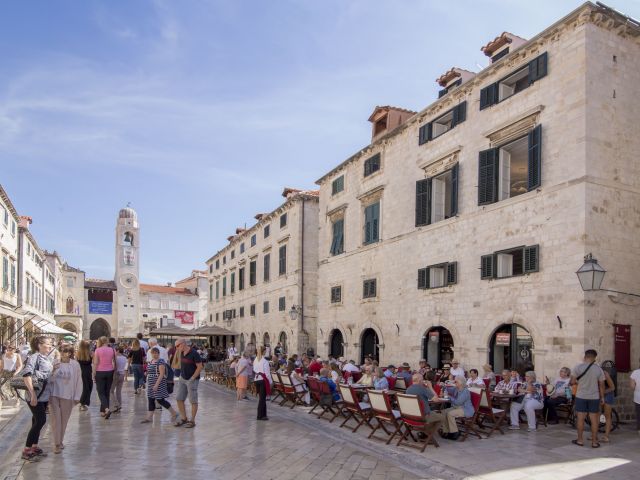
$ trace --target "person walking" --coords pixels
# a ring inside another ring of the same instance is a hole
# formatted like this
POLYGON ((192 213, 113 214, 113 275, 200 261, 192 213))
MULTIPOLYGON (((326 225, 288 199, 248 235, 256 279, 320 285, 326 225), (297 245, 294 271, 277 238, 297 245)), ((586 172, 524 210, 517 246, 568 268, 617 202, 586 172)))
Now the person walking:
POLYGON ((93 388, 92 357, 90 346, 90 342, 84 340, 80 342, 76 358, 81 370, 82 386, 82 393, 80 399, 80 405, 79 409, 83 411, 87 410, 90 403, 90 399, 93 388))
POLYGON ((266 397, 270 395, 272 381, 269 362, 265 357, 265 346, 260 346, 257 351, 257 356, 253 363, 254 379, 259 396, 259 400, 257 410, 257 420, 265 421, 269 419, 267 415, 266 397))
POLYGON ((249 374, 251 369, 249 356, 247 352, 244 352, 241 357, 236 367, 236 378, 237 400, 248 399, 247 394, 248 385, 249 381, 249 374))
POLYGON ((640 435, 640 368, 633 371, 630 377, 630 386, 633 391, 633 401, 635 406, 636 422, 636 428, 639 435, 640 435))
POLYGON ((176 350, 180 355, 180 378, 176 388, 177 390, 176 397, 180 418, 173 423, 177 427, 193 428, 196 426, 195 419, 198 409, 198 388, 201 371, 203 367, 203 363, 200 356, 189 340, 179 339, 175 341, 176 350), (185 402, 188 396, 191 406, 191 420, 187 418, 185 402))
POLYGON ((74 348, 70 345, 65 345, 61 351, 61 358, 59 363, 55 364, 53 373, 50 378, 51 388, 49 405, 50 409, 51 428, 54 440, 54 453, 59 454, 64 447, 63 441, 68 421, 74 406, 79 402, 83 392, 83 382, 82 373, 80 365, 74 358, 74 348))
POLYGON ((145 383, 144 372, 145 352, 138 339, 134 339, 128 356, 128 365, 132 370, 134 378, 134 392, 136 395, 140 393, 145 383))
POLYGON ((95 351, 93 359, 93 376, 100 401, 100 410, 102 418, 109 419, 112 413, 110 409, 110 392, 116 366, 115 357, 115 350, 108 345, 108 339, 105 335, 98 339, 98 346, 95 351))
POLYGON ((179 416, 166 399, 169 397, 167 386, 167 372, 170 367, 165 360, 161 358, 159 347, 151 347, 150 352, 151 356, 151 360, 147 365, 147 374, 148 385, 147 389, 148 407, 148 413, 141 423, 151 423, 157 403, 169 411, 173 422, 177 422, 179 416))
POLYGON ((0 357, 0 387, 5 393, 0 392, 0 398, 7 398, 13 395, 8 386, 9 381, 14 375, 14 374, 22 369, 23 363, 20 355, 17 353, 14 345, 7 344, 3 353, 0 357))
POLYGON ((592 448, 599 448, 600 444, 598 440, 599 416, 601 405, 604 404, 605 396, 605 376, 601 367, 596 364, 597 352, 591 348, 585 352, 584 362, 578 365, 572 370, 573 374, 571 384, 578 384, 575 401, 575 410, 577 414, 577 439, 572 440, 572 443, 579 446, 584 446, 583 435, 586 416, 588 415, 591 423, 591 444, 592 448))
POLYGON ((117 413, 121 410, 122 404, 122 388, 127 376, 128 364, 128 360, 124 353, 124 346, 121 345, 116 348, 116 359, 115 357, 116 368, 110 392, 111 404, 113 407, 113 412, 117 413))
POLYGON ((46 422, 46 411, 49 399, 50 391, 48 387, 48 381, 54 368, 48 356, 52 349, 52 342, 50 338, 42 336, 37 336, 32 339, 31 347, 34 353, 28 356, 20 373, 23 377, 27 392, 25 399, 32 414, 32 424, 27 436, 25 446, 22 453, 22 460, 34 461, 38 456, 47 456, 38 445, 40 433, 46 422))

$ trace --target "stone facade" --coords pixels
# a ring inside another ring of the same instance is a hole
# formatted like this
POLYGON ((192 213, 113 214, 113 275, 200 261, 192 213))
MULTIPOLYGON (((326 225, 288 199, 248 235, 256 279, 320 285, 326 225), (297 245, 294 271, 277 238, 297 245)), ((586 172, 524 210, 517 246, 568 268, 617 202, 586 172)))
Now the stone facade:
POLYGON ((1 254, 0 275, 0 341, 4 342, 12 338, 19 327, 20 317, 15 311, 18 306, 18 230, 19 216, 12 202, 0 184, 0 250, 1 254))
POLYGON ((207 261, 210 293, 209 310, 209 323, 219 325, 237 333, 236 340, 241 349, 252 340, 256 345, 265 344, 274 347, 279 340, 289 352, 300 352, 316 346, 318 237, 318 193, 286 189, 283 195, 287 200, 272 213, 256 215, 258 222, 247 230, 239 229, 228 239, 229 243, 207 261), (255 285, 250 280, 251 268, 255 268, 255 285), (265 278, 265 257, 268 261, 269 277, 265 278), (280 260, 282 251, 286 252, 283 265, 281 270, 280 260), (291 318, 291 308, 296 307, 295 320, 291 318))
POLYGON ((640 344, 640 327, 636 319, 638 302, 625 295, 582 291, 575 274, 590 251, 608 271, 603 287, 628 292, 640 292, 640 227, 637 124, 639 119, 640 32, 617 13, 588 3, 448 92, 400 126, 382 136, 319 179, 318 349, 321 355, 340 354, 359 360, 367 348, 378 354, 381 364, 409 361, 413 366, 446 336, 448 345, 432 358, 439 364, 456 355, 466 368, 480 368, 485 362, 499 367, 533 364, 539 375, 555 377, 560 366, 574 367, 589 346, 598 349, 601 360, 614 358, 612 324, 631 324, 632 345, 640 344), (517 179, 517 169, 505 174, 503 158, 510 158, 512 167, 525 168, 524 194, 508 184, 509 198, 479 205, 479 187, 488 185, 479 179, 480 152, 499 147, 498 199, 502 193, 501 178, 517 179), (495 83, 497 95, 504 96, 510 77, 529 64, 546 53, 545 74, 510 97, 480 109, 482 90, 495 83), (430 178, 431 215, 456 196, 456 208, 417 227, 419 180, 430 178), (436 120, 466 101, 465 118, 440 137, 423 127, 436 120), (367 207, 377 203, 379 212, 376 218, 379 240, 367 243, 367 207), (530 159, 532 145, 540 151, 540 174, 532 189, 529 163, 519 164, 517 158, 530 159), (344 252, 331 255, 335 220, 343 220, 344 252), (429 276, 446 263, 456 265, 454 282, 429 276), (418 289, 419 269, 432 266, 427 275, 439 288, 418 289), (500 278, 481 279, 483 256, 493 254, 488 260, 500 278), (376 294, 365 299, 365 281, 376 279, 376 294), (380 168, 366 176, 366 162, 377 155, 380 168), (341 176, 344 189, 336 193, 334 183, 341 176), (451 172, 457 177, 457 189, 452 193, 452 185, 451 172), (334 287, 340 287, 340 301, 331 294, 334 287), (527 263, 536 267, 524 273, 527 263))

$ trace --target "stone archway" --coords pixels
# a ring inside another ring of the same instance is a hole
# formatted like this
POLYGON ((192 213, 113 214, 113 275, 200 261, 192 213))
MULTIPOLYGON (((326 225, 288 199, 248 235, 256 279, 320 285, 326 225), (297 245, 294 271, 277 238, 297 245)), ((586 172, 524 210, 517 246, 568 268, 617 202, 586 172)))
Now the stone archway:
POLYGON ((263 337, 263 344, 266 348, 266 346, 270 346, 270 337, 268 332, 266 332, 263 337))
POLYGON ((365 357, 370 356, 375 360, 379 361, 379 338, 377 332, 372 328, 368 328, 363 331, 361 336, 360 347, 361 350, 360 361, 363 365, 365 357))
POLYGON ((91 323, 90 329, 90 333, 89 338, 92 340, 96 340, 102 336, 111 337, 111 329, 108 322, 102 318, 98 318, 91 323))
POLYGON ((283 353, 287 353, 288 351, 287 336, 286 332, 282 331, 279 336, 278 342, 281 344, 282 351, 283 353))
POLYGON ((67 322, 66 323, 62 323, 59 327, 74 333, 77 337, 78 331, 78 330, 76 326, 73 323, 67 322))
POLYGON ((344 357, 344 339, 342 333, 339 329, 335 329, 330 332, 329 343, 329 355, 335 358, 344 357))

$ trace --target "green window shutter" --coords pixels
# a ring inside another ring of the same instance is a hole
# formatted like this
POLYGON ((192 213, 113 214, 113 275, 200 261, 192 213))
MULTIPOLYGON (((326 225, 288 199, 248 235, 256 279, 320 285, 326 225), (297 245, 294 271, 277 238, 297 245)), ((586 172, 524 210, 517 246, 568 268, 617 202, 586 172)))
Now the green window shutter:
POLYGON ((330 252, 333 255, 337 255, 343 252, 343 234, 344 220, 340 219, 334 222, 332 226, 333 230, 332 241, 330 252))
POLYGON ((376 203, 371 206, 373 207, 372 212, 372 241, 376 243, 379 239, 379 230, 380 208, 380 203, 376 203))
POLYGON ((431 214, 431 185, 432 181, 429 177, 428 179, 420 180, 416 182, 416 227, 430 224, 431 214))
POLYGON ((216 289, 216 296, 215 294, 216 299, 219 299, 219 281, 216 281, 216 286, 215 291, 216 289))
POLYGON ((227 280, 226 276, 224 277, 223 278, 222 289, 222 293, 223 297, 226 296, 227 280))
POLYGON ((531 84, 547 75, 547 52, 545 52, 529 62, 529 83, 531 84))
POLYGON ((535 245, 533 246, 528 246, 524 248, 524 273, 531 273, 539 271, 539 245, 535 245))
POLYGON ((458 196, 459 164, 457 163, 453 166, 452 170, 451 193, 451 216, 456 216, 458 213, 458 196))
POLYGON ((452 285, 457 283, 457 262, 451 262, 447 264, 446 271, 446 284, 448 285, 452 285))
POLYGON ((230 278, 230 292, 233 294, 235 291, 235 272, 232 272, 230 278))
POLYGON ((498 83, 494 83, 480 90, 480 111, 498 102, 498 83))
POLYGON ((243 290, 244 288, 244 279, 245 271, 244 267, 239 269, 238 280, 239 286, 239 290, 243 290))
POLYGON ((497 149, 490 149, 479 152, 479 166, 478 189, 478 205, 483 205, 493 203, 497 200, 498 176, 498 159, 499 157, 497 149))
POLYGON ((489 279, 494 278, 495 274, 494 263, 495 254, 491 254, 489 255, 483 255, 481 258, 481 279, 489 279))
POLYGON ((466 108, 468 102, 464 101, 453 108, 452 128, 466 120, 466 108))
POLYGON ((279 248, 279 275, 283 275, 286 274, 286 245, 284 245, 279 248))
POLYGON ((418 289, 425 289, 429 288, 429 269, 427 268, 422 268, 418 270, 418 289))
POLYGON ((528 190, 530 191, 540 186, 541 184, 541 149, 542 145, 541 138, 541 125, 537 125, 533 130, 529 132, 528 137, 528 190))
POLYGON ((270 277, 270 254, 266 254, 263 258, 263 280, 265 281, 269 281, 270 277))
POLYGON ((419 132, 419 145, 426 143, 432 139, 432 123, 430 122, 420 127, 419 132))

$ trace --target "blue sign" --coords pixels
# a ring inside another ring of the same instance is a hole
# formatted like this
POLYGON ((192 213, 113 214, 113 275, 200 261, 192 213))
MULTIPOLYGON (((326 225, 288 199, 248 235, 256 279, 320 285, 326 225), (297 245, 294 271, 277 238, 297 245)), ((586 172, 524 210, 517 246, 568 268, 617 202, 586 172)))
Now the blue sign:
POLYGON ((112 302, 96 301, 89 301, 89 313, 94 314, 105 314, 112 315, 112 302))

